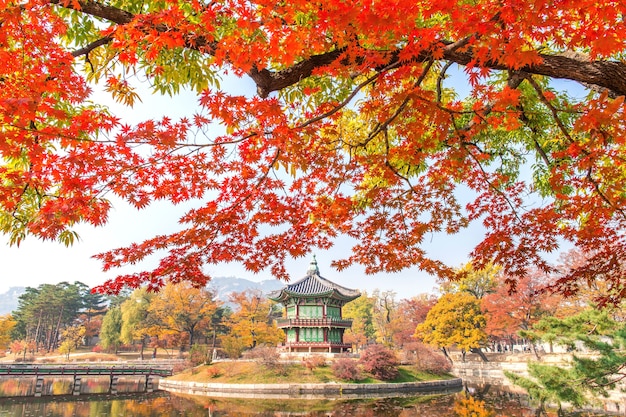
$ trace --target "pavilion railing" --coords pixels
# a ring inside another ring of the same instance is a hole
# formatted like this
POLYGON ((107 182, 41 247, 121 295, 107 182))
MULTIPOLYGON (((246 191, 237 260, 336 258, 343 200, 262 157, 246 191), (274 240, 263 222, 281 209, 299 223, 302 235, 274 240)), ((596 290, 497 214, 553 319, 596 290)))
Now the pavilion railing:
POLYGON ((282 318, 277 320, 277 325, 279 328, 288 327, 342 327, 347 328, 351 327, 352 323, 352 319, 343 319, 332 317, 327 317, 325 318, 282 318))
POLYGON ((352 347, 352 344, 332 342, 331 341, 323 342, 313 342, 300 341, 296 342, 286 342, 281 345, 287 348, 305 348, 309 347, 316 348, 326 348, 330 347, 333 348, 337 348, 348 349, 352 347))

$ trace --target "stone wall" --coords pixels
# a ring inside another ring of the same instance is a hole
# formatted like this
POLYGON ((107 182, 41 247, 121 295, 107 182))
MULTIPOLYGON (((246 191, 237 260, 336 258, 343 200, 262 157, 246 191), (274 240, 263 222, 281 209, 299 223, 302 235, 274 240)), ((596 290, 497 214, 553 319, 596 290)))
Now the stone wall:
POLYGON ((160 379, 159 388, 167 391, 186 394, 217 397, 254 398, 273 398, 278 399, 285 398, 375 398, 393 396, 438 393, 459 392, 462 388, 462 382, 460 378, 447 380, 393 384, 389 383, 373 384, 341 384, 337 383, 315 384, 226 384, 179 381, 168 379, 160 379))
MULTIPOLYGON (((492 356, 489 357, 490 362, 479 361, 472 357, 467 362, 455 361, 453 365, 452 373, 456 376, 463 379, 464 384, 474 385, 482 387, 491 386, 504 389, 513 393, 524 393, 522 389, 511 383, 505 375, 505 371, 528 377, 527 362, 537 360, 533 354, 515 354, 507 355, 501 354, 496 357, 492 356)), ((611 392, 609 398, 597 398, 600 405, 606 411, 626 416, 626 393, 618 389, 611 392)), ((541 357, 541 363, 566 366, 572 355, 566 354, 550 354, 541 357)))
POLYGON ((505 372, 510 372, 524 376, 528 376, 526 362, 460 362, 456 361, 453 365, 452 373, 456 376, 462 378, 465 383, 484 385, 495 385, 509 388, 515 391, 519 390, 505 377, 505 372))

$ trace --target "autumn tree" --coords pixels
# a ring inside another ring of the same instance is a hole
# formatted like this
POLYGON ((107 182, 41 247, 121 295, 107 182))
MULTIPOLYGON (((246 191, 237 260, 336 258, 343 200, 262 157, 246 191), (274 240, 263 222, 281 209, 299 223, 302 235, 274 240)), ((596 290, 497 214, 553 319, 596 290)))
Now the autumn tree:
POLYGON ((114 307, 109 309, 103 318, 100 334, 100 343, 104 349, 113 351, 116 355, 119 347, 122 343, 121 333, 122 325, 122 315, 120 307, 114 307))
POLYGON ((393 343, 396 348, 412 350, 417 340, 414 336, 417 325, 425 321, 428 313, 438 300, 434 295, 425 294, 421 294, 415 297, 399 300, 397 310, 390 324, 393 343))
POLYGON ((375 338, 376 331, 373 316, 375 298, 368 295, 366 291, 363 291, 360 297, 348 303, 343 307, 342 314, 344 318, 352 320, 352 325, 350 329, 346 330, 344 337, 344 342, 352 344, 357 352, 375 338))
POLYGON ((374 299, 372 317, 375 330, 377 343, 381 343, 390 347, 393 342, 393 336, 392 321, 397 312, 397 306, 396 293, 393 291, 381 291, 377 289, 372 292, 372 298, 374 299))
MULTIPOLYGON (((616 274, 626 277, 626 264, 624 259, 605 259, 601 269, 587 270, 586 266, 589 260, 598 256, 597 252, 585 253, 575 248, 560 255, 550 287, 551 290, 561 293, 565 292, 569 295, 562 299, 555 314, 560 317, 565 317, 575 315, 585 310, 590 306, 603 306, 606 300, 613 300, 614 307, 623 304, 623 295, 626 290, 626 281, 622 280, 614 282, 605 278, 607 274, 616 274), (564 292, 564 286, 571 286, 569 290, 564 292), (581 279, 571 280, 574 275, 581 279)), ((613 314, 619 314, 620 309, 613 309, 613 314)), ((626 319, 626 314, 622 314, 622 319, 626 319)), ((626 312, 625 308, 620 311, 626 312)))
POLYGON ((75 351, 76 349, 84 343, 84 339, 86 334, 86 327, 82 325, 72 325, 74 326, 69 326, 64 329, 61 334, 61 343, 59 347, 59 352, 66 355, 66 359, 69 360, 71 352, 75 351))
MULTIPOLYGON (((238 340, 240 344, 240 349, 253 348, 260 345, 275 346, 284 340, 284 332, 276 327, 274 320, 280 312, 275 308, 276 304, 262 295, 260 291, 252 290, 248 290, 243 292, 233 293, 229 296, 229 300, 233 305, 233 312, 229 317, 227 322, 230 328, 229 336, 238 340)), ((236 342, 230 339, 228 343, 232 344, 236 342)))
POLYGON ((154 328, 158 330, 158 338, 169 335, 178 341, 178 347, 182 349, 186 346, 192 346, 199 336, 205 336, 211 326, 211 320, 218 306, 214 293, 205 288, 195 288, 188 282, 182 282, 177 284, 167 284, 156 296, 151 299, 147 309, 154 328))
MULTIPOLYGON (((552 277, 538 270, 530 270, 526 276, 518 280, 514 290, 510 289, 504 281, 508 278, 504 275, 499 277, 497 290, 491 294, 485 296, 482 303, 482 308, 487 318, 487 324, 485 330, 494 343, 500 343, 512 350, 514 341, 519 340, 519 332, 528 330, 543 317, 553 315, 563 300, 560 296, 555 295, 545 290, 554 282, 552 277)), ((534 351, 535 347, 531 340, 530 346, 534 351)))
POLYGON ((492 263, 490 263, 480 269, 476 269, 471 262, 464 265, 460 268, 456 269, 454 279, 450 280, 440 280, 439 284, 439 288, 442 293, 457 292, 466 292, 472 295, 478 299, 481 299, 487 295, 495 292, 498 285, 502 285, 506 286, 505 280, 499 280, 500 274, 500 267, 492 263))
POLYGON ((10 351, 14 354, 16 361, 20 355, 22 356, 21 360, 26 362, 26 356, 29 351, 32 355, 36 349, 36 344, 33 340, 18 339, 14 339, 10 344, 10 351))
POLYGON ((121 317, 120 340, 125 344, 130 345, 136 342, 140 343, 140 358, 144 359, 144 350, 149 339, 149 337, 158 334, 158 330, 154 318, 149 315, 149 307, 155 297, 154 293, 149 293, 143 288, 138 288, 120 305, 121 317))
MULTIPOLYGON (((441 349, 444 354, 451 360, 448 350, 454 346, 461 351, 463 361, 468 350, 480 354, 480 348, 484 346, 487 340, 487 336, 484 330, 486 323, 485 317, 481 310, 480 301, 472 295, 467 293, 449 293, 441 296, 437 302, 428 313, 425 321, 417 326, 415 335, 425 343, 441 349)), ((484 353, 480 355, 485 360, 484 353)))
POLYGON ((12 340, 12 331, 16 324, 16 322, 10 314, 5 314, 7 315, 0 316, 0 349, 4 350, 8 349, 9 345, 12 340))
POLYGON ((76 224, 104 225, 111 207, 110 195, 141 209, 156 200, 197 202, 181 220, 180 230, 98 255, 106 270, 140 262, 155 253, 163 257, 155 266, 108 281, 99 290, 115 292, 126 286, 159 289, 168 281, 188 280, 200 286, 208 281, 205 265, 238 261, 253 272, 268 268, 276 277, 287 278, 284 261, 319 248, 329 249, 341 234, 354 238, 351 253, 333 263, 338 269, 361 263, 367 273, 394 272, 411 266, 444 277, 454 277, 454 268, 428 255, 426 245, 432 235, 461 233, 471 224, 480 223, 485 232, 470 254, 478 269, 493 261, 515 283, 532 265, 549 271, 546 254, 570 244, 592 254, 576 272, 565 276, 556 288, 568 294, 585 278, 604 280, 617 290, 605 301, 623 297, 623 274, 613 266, 626 257, 624 179, 626 66, 623 2, 514 0, 449 1, 339 2, 334 0, 275 2, 92 1, 35 0, 26 2, 5 2, 0 10, 0 230, 16 245, 29 234, 70 244, 76 240, 76 224), (123 114, 142 98, 141 81, 152 94, 196 93, 198 106, 182 118, 159 117, 130 123, 123 114), (122 110, 110 111, 90 92, 97 81, 122 110), (255 87, 244 93, 223 86, 245 79, 255 87))

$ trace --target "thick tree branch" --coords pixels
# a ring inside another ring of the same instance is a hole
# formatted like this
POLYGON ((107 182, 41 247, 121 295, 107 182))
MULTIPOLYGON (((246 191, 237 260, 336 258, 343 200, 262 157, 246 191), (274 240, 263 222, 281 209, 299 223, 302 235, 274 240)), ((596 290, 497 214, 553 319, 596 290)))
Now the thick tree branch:
POLYGON ((93 50, 112 41, 111 37, 107 36, 99 39, 95 41, 84 47, 74 51, 72 53, 73 56, 76 57, 83 55, 87 55, 93 50))
MULTIPOLYGON (((615 61, 590 61, 586 56, 577 54, 566 54, 556 55, 540 54, 541 63, 530 65, 516 69, 532 75, 541 75, 554 78, 571 80, 593 88, 608 89, 613 96, 626 95, 626 63, 615 61)), ((258 94, 263 97, 297 83, 312 74, 314 69, 330 64, 342 55, 342 48, 311 56, 283 70, 277 71, 252 69, 249 74, 256 84, 258 94)), ((78 0, 79 11, 120 25, 129 24, 136 15, 121 9, 89 0, 78 0)), ((476 58, 466 44, 467 39, 456 41, 442 41, 445 46, 442 50, 443 55, 441 59, 465 66, 474 63, 476 58)), ((214 45, 189 33, 187 36, 189 48, 197 49, 206 53, 212 53, 214 45)), ((424 51, 405 63, 410 65, 434 59, 428 51, 424 51)), ((498 62, 481 62, 481 66, 497 70, 510 70, 507 66, 498 62)), ((76 2, 68 2, 61 0, 50 0, 50 3, 71 9, 76 2)), ((399 61, 400 51, 395 51, 384 66, 392 65, 399 61)))
POLYGON ((95 1, 85 0, 72 1, 56 0, 50 0, 50 3, 63 7, 76 10, 89 15, 96 17, 121 25, 127 24, 131 22, 135 16, 134 14, 112 6, 102 4, 95 1), (75 3, 79 5, 79 9, 74 7, 75 3))
MULTIPOLYGON (((581 56, 550 55, 540 54, 542 63, 528 66, 518 69, 526 73, 536 75, 542 75, 554 78, 571 80, 589 86, 595 86, 609 90, 615 96, 626 95, 626 64, 615 61, 590 61, 581 56)), ((329 64, 339 57, 342 51, 337 50, 311 57, 285 70, 274 72, 266 70, 254 79, 266 95, 273 91, 277 91, 287 86, 292 85, 309 76, 315 68, 329 64)), ((444 55, 441 59, 462 65, 467 65, 474 61, 474 56, 469 52, 459 52, 454 49, 444 49, 444 55)), ((483 66, 496 70, 511 70, 503 64, 493 62, 485 62, 483 66)), ((432 59, 430 54, 422 53, 406 64, 413 64, 417 62, 424 62, 432 59)), ((387 65, 391 65, 399 61, 399 52, 392 56, 387 65)))

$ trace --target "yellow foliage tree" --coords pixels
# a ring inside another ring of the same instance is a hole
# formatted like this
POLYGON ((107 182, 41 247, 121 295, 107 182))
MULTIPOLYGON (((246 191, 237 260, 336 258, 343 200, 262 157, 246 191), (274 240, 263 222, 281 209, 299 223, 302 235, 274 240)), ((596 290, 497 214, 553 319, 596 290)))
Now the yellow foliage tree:
POLYGON ((275 346, 285 339, 283 331, 277 328, 274 322, 275 304, 266 298, 258 291, 246 291, 231 294, 230 300, 235 306, 234 313, 229 317, 230 332, 230 336, 235 337, 240 339, 244 346, 252 348, 261 345, 275 346))
POLYGON ((375 298, 368 296, 367 292, 363 291, 360 297, 345 305, 343 309, 343 317, 352 320, 352 327, 346 331, 344 337, 344 342, 352 344, 356 352, 360 351, 369 342, 374 340, 376 335, 376 329, 374 323, 373 315, 375 298))
POLYGON ((211 324, 211 318, 219 306, 212 292, 204 288, 196 288, 187 282, 176 284, 168 283, 151 301, 148 311, 154 324, 152 328, 156 335, 160 337, 174 337, 181 348, 186 344, 193 345, 197 338, 209 329, 211 324))
POLYGON ((8 315, 0 316, 0 349, 6 350, 11 342, 11 333, 16 324, 16 322, 10 314, 6 314, 8 315))
POLYGON ((75 350, 82 344, 83 344, 87 329, 84 325, 73 325, 75 326, 70 326, 64 329, 61 336, 62 343, 59 347, 59 352, 66 355, 66 357, 69 361, 70 353, 75 350))
POLYGON ((480 300, 486 295, 494 292, 498 286, 498 278, 501 272, 501 267, 492 263, 488 264, 481 269, 475 269, 471 261, 455 271, 456 275, 456 279, 452 280, 442 280, 440 283, 440 289, 443 293, 454 292, 466 292, 474 296, 480 300))
POLYGON ((467 351, 479 352, 479 348, 485 344, 487 337, 485 330, 486 319, 481 309, 481 304, 479 299, 468 293, 460 292, 443 294, 427 315, 425 321, 416 327, 415 336, 421 339, 427 344, 440 348, 449 359, 448 348, 455 347, 461 350, 463 361, 467 351))

